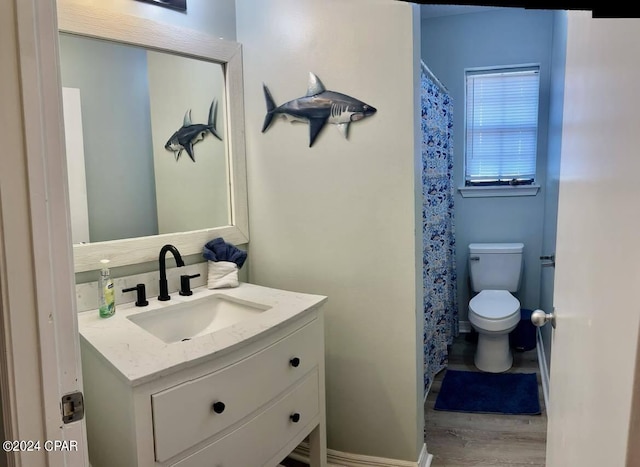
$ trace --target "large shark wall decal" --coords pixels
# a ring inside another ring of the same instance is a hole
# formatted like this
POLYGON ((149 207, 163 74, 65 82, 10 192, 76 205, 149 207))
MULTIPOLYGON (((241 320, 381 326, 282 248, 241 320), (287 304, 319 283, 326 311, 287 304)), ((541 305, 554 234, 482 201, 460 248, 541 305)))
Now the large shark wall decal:
POLYGON ((191 120, 191 109, 187 110, 183 120, 183 124, 169 139, 165 145, 165 149, 169 151, 173 151, 177 162, 183 150, 187 152, 192 161, 195 162, 195 158, 193 150, 193 146, 204 138, 208 132, 220 140, 223 140, 216 129, 217 111, 217 100, 213 98, 209 111, 208 120, 208 124, 194 124, 191 120))
POLYGON ((274 117, 281 116, 293 122, 307 122, 309 126, 309 148, 313 145, 323 127, 328 123, 336 125, 345 138, 348 138, 349 125, 353 122, 361 120, 376 113, 376 108, 347 95, 332 91, 326 90, 319 78, 314 74, 310 72, 308 87, 306 95, 280 105, 276 106, 267 86, 263 84, 267 110, 262 130, 263 134, 270 126, 274 117))

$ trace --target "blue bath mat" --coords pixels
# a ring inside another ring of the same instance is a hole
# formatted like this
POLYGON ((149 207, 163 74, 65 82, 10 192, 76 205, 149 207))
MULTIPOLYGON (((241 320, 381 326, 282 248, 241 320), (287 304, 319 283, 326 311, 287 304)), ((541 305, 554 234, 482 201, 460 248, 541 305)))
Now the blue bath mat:
POLYGON ((493 373, 462 371, 447 369, 434 408, 436 410, 464 412, 515 414, 537 415, 541 413, 536 373, 493 373))

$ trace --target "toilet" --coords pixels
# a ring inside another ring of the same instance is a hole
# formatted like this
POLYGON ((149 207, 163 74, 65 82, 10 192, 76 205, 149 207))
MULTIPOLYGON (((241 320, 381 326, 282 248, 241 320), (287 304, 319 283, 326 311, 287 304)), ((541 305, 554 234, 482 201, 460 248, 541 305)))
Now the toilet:
POLYGON ((520 301, 511 294, 519 289, 522 272, 522 261, 524 245, 520 243, 471 243, 469 247, 469 270, 472 291, 476 293, 469 303, 469 321, 478 334, 478 341, 474 361, 477 368, 483 372, 500 373, 510 369, 513 361, 509 343, 509 333, 515 329, 520 321, 520 301))

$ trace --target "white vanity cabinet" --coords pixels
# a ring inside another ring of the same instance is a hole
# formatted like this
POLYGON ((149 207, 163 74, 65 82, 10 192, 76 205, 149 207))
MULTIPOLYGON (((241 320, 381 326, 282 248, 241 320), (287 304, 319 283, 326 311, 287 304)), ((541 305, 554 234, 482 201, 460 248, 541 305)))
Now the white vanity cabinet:
MULTIPOLYGON (((257 333, 245 342, 215 352, 211 356, 189 361, 133 382, 116 369, 97 344, 84 337, 80 326, 85 405, 90 460, 92 467, 136 466, 227 467, 276 466, 308 436, 310 448, 311 466, 326 466, 323 315, 319 306, 313 308, 257 333)), ((158 348, 156 358, 163 359, 162 350, 158 348)), ((195 342, 189 345, 206 345, 195 342)))

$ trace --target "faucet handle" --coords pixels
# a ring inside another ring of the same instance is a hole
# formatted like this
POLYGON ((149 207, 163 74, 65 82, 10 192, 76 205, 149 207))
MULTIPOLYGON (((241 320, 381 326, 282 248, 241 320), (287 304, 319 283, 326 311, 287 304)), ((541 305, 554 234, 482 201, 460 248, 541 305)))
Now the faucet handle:
POLYGON ((123 294, 124 293, 132 291, 137 291, 137 298, 135 303, 135 307, 136 306, 140 307, 149 305, 146 299, 146 291, 145 284, 140 283, 133 287, 127 288, 122 290, 123 294))
POLYGON ((200 276, 199 272, 198 274, 190 275, 182 275, 180 276, 181 288, 179 294, 179 295, 184 296, 189 296, 193 294, 193 293, 190 288, 190 279, 195 278, 200 276))

